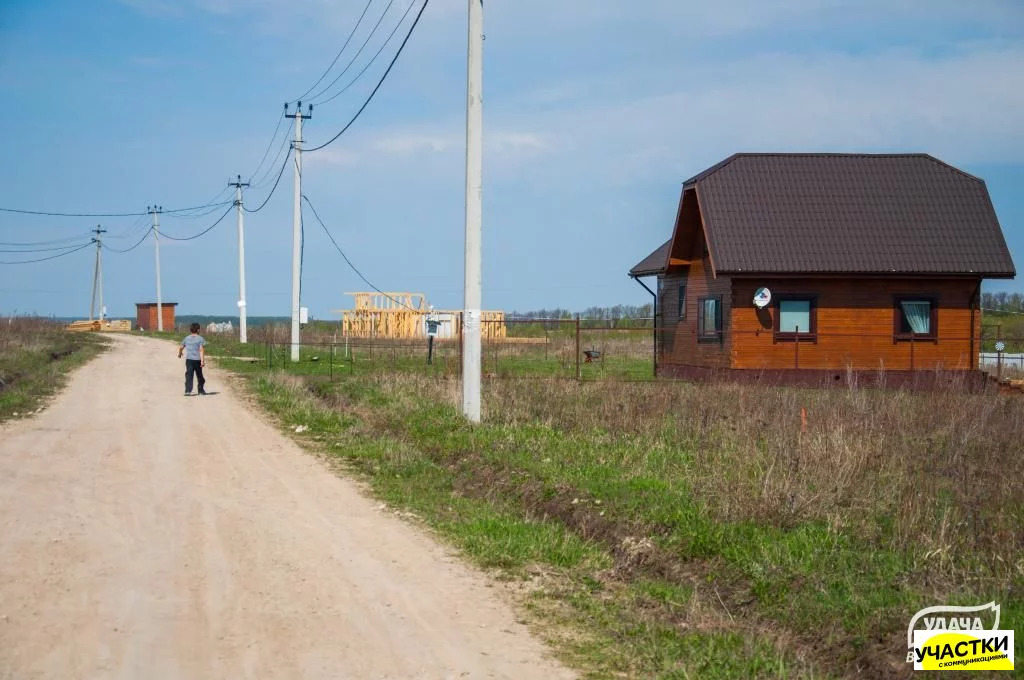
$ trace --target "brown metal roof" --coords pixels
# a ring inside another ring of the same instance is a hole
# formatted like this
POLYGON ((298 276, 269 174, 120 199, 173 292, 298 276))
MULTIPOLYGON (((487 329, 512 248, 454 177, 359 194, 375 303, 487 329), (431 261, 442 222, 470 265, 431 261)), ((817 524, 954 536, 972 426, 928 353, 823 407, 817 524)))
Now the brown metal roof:
MULTIPOLYGON (((984 182, 926 154, 875 155, 859 154, 736 154, 685 182, 684 189, 695 188, 715 268, 718 273, 972 274, 989 277, 1014 277, 1015 270, 984 182)), ((661 248, 635 267, 638 271, 660 252, 661 248)))
POLYGON ((632 268, 628 275, 632 277, 641 277, 659 274, 665 270, 668 259, 668 255, 672 241, 670 239, 632 268))

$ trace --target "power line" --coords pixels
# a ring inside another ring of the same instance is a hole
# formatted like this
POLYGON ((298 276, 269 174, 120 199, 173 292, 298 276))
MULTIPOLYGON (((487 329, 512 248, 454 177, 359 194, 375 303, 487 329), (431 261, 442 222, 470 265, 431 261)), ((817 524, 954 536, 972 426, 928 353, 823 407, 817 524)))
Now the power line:
POLYGON ((31 242, 0 242, 0 245, 7 246, 23 246, 27 247, 51 245, 61 243, 66 243, 73 240, 78 241, 82 238, 86 237, 84 233, 82 233, 75 236, 65 237, 57 239, 31 242))
POLYGON ((223 205, 223 203, 218 203, 212 207, 197 213, 188 215, 176 214, 169 214, 168 217, 185 220, 196 219, 207 216, 213 213, 223 205))
POLYGON ((216 227, 231 211, 235 206, 232 204, 213 224, 202 231, 192 236, 186 237, 176 237, 168 235, 165 231, 160 234, 165 238, 177 241, 187 241, 196 239, 201 237, 216 227))
POLYGON ((379 81, 364 103, 348 123, 333 137, 325 143, 310 149, 304 149, 304 151, 309 152, 317 151, 324 148, 334 142, 340 137, 353 125, 370 103, 390 73, 412 35, 420 20, 430 0, 424 0, 422 5, 413 23, 394 57, 388 67, 379 81))
POLYGON ((5 265, 15 265, 41 262, 51 260, 77 252, 93 245, 94 241, 90 240, 89 242, 79 245, 71 250, 54 255, 37 259, 18 261, 0 261, 0 264, 5 265))
MULTIPOLYGON (((148 212, 99 213, 75 213, 55 212, 28 210, 0 207, 0 212, 57 217, 135 217, 148 215, 148 212)), ((227 205, 231 203, 230 201, 215 203, 209 203, 201 205, 184 208, 166 209, 164 213, 178 213, 194 211, 220 205, 227 205)))
POLYGON ((248 176, 250 180, 250 184, 253 177, 261 170, 276 139, 282 123, 285 119, 283 114, 278 117, 274 132, 257 166, 248 176))
POLYGON ((144 215, 135 219, 128 227, 118 234, 110 234, 108 238, 124 239, 133 238, 138 234, 140 229, 148 226, 146 218, 148 216, 144 215))
POLYGON ((22 253, 45 252, 50 252, 66 250, 77 247, 77 243, 72 245, 56 246, 36 248, 0 248, 0 252, 11 253, 22 253))
POLYGON ((273 186, 269 194, 260 206, 251 210, 243 205, 244 212, 254 213, 258 212, 265 207, 275 192, 282 176, 290 155, 290 151, 285 157, 273 186))
POLYGON ((375 0, 368 0, 360 17, 341 48, 335 56, 331 63, 321 76, 317 79, 309 89, 293 101, 299 101, 304 98, 319 85, 335 65, 351 41, 369 10, 375 0))
POLYGON ((313 103, 318 106, 329 103, 346 92, 349 89, 367 72, 394 37, 405 21, 415 4, 415 0, 409 4, 400 20, 377 51, 357 75, 347 84, 337 92, 326 99, 319 101, 313 103))
POLYGON ((320 217, 312 203, 304 193, 302 198, 310 208, 313 213, 315 218, 322 228, 333 245, 348 265, 359 277, 365 283, 372 289, 395 303, 412 311, 419 311, 392 297, 383 291, 368 280, 352 262, 338 244, 320 217))
POLYGON ((127 253, 137 248, 144 243, 154 228, 150 225, 140 239, 133 245, 124 249, 120 249, 114 248, 109 245, 106 245, 106 249, 118 253, 127 253))
POLYGON ((273 160, 272 164, 268 166, 266 172, 258 179, 254 181, 250 178, 250 190, 261 188, 270 182, 270 180, 274 175, 274 168, 278 166, 278 161, 282 158, 282 154, 289 148, 290 139, 289 136, 292 129, 293 123, 289 123, 284 135, 273 160))
POLYGON ((361 54, 380 27, 394 3, 394 0, 389 1, 377 22, 353 57, 337 76, 325 87, 311 97, 315 106, 317 104, 316 99, 320 97, 332 88, 338 81, 352 66, 361 54))

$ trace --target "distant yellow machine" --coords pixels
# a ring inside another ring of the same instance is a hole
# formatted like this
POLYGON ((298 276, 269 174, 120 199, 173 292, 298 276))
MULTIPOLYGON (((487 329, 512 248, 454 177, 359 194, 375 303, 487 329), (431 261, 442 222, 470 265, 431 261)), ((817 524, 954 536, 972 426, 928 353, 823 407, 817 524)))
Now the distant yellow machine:
MULTIPOLYGON (((345 336, 359 338, 410 339, 427 339, 427 319, 438 321, 437 338, 458 338, 460 332, 459 323, 462 310, 434 310, 428 305, 424 294, 405 292, 346 292, 355 299, 354 309, 333 311, 342 315, 342 331, 345 336)), ((504 311, 483 311, 481 316, 482 336, 484 340, 505 339, 507 334, 504 311)))

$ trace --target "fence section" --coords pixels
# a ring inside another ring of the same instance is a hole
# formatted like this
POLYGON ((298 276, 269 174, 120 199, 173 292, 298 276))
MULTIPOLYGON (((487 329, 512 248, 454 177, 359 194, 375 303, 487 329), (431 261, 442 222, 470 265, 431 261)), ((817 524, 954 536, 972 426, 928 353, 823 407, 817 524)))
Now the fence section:
MULTIPOLYGON (((771 331, 710 333, 696 338, 680 329, 654 330, 649 319, 593 320, 575 319, 501 319, 505 334, 483 332, 481 367, 483 379, 650 380, 673 366, 704 366, 712 368, 745 368, 755 370, 804 370, 919 371, 982 369, 1000 377, 1008 373, 1024 373, 1024 337, 1003 337, 999 329, 986 328, 980 336, 897 337, 890 333, 816 333, 811 337, 774 337, 771 331)), ((272 337, 238 348, 236 355, 249 361, 301 375, 336 376, 377 371, 409 371, 438 376, 461 376, 462 367, 462 332, 454 336, 417 339, 350 338, 327 335, 322 341, 310 340, 301 343, 298 362, 291 362, 291 343, 272 337)))

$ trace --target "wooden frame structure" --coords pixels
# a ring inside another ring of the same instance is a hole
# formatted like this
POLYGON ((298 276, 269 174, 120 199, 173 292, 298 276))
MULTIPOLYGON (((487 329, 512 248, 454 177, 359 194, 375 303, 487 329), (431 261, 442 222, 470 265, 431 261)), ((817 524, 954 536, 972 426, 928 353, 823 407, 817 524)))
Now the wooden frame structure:
MULTIPOLYGON (((445 310, 433 309, 428 305, 424 294, 407 292, 350 292, 345 294, 354 297, 353 310, 333 310, 340 315, 343 336, 358 338, 404 339, 427 339, 426 322, 427 316, 434 316, 440 323, 439 339, 457 338, 461 330, 460 323, 462 310, 445 310)), ((484 340, 504 339, 507 334, 504 311, 482 311, 482 336, 484 340)))

